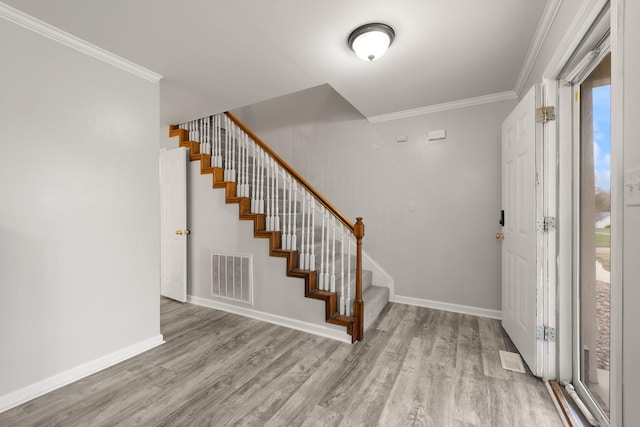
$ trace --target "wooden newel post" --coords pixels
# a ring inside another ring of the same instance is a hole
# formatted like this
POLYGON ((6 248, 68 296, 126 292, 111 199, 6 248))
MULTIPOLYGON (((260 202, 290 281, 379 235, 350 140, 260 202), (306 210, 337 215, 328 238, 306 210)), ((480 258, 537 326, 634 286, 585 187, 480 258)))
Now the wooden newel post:
POLYGON ((354 227, 354 235, 356 239, 356 286, 355 299, 353 303, 353 310, 356 321, 355 329, 352 337, 353 341, 361 341, 364 335, 364 303, 362 297, 362 239, 365 234, 365 228, 361 217, 357 217, 354 227))

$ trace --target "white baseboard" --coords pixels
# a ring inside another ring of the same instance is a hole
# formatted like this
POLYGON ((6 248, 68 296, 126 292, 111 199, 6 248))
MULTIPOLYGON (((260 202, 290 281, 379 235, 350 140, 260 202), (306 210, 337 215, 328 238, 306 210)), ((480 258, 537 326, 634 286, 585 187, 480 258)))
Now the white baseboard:
POLYGON ((107 368, 151 349, 164 343, 163 336, 159 335, 81 365, 55 375, 33 384, 0 397, 0 413, 33 399, 107 368))
POLYGON ((194 304, 223 311, 286 327, 351 344, 351 338, 346 332, 346 330, 341 331, 320 325, 310 323, 277 315, 259 311, 226 303, 220 301, 207 299, 190 295, 187 295, 187 301, 194 304))
POLYGON ((498 310, 493 310, 469 306, 440 302, 417 298, 398 295, 396 293, 394 300, 395 303, 399 303, 436 309, 446 311, 472 315, 494 319, 502 320, 502 313, 498 310))

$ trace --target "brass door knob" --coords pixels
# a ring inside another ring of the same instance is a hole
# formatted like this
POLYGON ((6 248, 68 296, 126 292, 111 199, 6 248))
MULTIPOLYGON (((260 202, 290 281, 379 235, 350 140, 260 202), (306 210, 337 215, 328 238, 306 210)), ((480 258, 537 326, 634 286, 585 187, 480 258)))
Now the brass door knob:
POLYGON ((176 235, 186 235, 190 234, 190 230, 176 230, 176 235))
POLYGON ((500 240, 504 240, 505 236, 504 233, 496 233, 496 239, 500 240))

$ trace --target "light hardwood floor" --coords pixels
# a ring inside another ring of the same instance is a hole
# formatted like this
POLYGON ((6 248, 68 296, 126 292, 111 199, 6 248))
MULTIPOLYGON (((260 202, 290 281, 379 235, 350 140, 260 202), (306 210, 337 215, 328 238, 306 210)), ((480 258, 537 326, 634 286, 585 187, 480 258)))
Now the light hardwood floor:
POLYGON ((542 381, 529 375, 502 370, 497 350, 515 350, 498 321, 412 306, 390 303, 359 344, 350 345, 223 312, 161 299, 161 328, 166 344, 1 414, 0 426, 106 426, 110 425, 215 426, 235 425, 276 426, 484 426, 562 426, 542 381))

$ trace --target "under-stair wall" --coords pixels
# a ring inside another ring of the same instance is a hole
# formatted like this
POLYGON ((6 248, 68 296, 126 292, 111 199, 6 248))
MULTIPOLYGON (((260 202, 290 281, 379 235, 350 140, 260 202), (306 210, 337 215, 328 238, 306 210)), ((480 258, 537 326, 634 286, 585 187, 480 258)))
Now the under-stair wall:
POLYGON ((304 298, 304 285, 301 279, 286 276, 285 259, 269 256, 268 239, 254 239, 253 234, 253 221, 238 221, 238 205, 225 203, 225 190, 212 190, 210 176, 201 176, 199 162, 190 162, 188 168, 188 223, 191 233, 188 238, 188 297, 191 302, 302 330, 346 342, 351 342, 351 338, 341 326, 325 323, 324 301, 304 298), (253 255, 253 305, 218 298, 213 295, 211 289, 211 251, 253 255))

